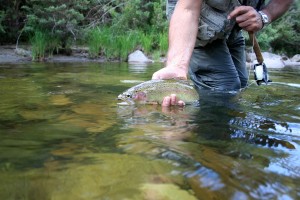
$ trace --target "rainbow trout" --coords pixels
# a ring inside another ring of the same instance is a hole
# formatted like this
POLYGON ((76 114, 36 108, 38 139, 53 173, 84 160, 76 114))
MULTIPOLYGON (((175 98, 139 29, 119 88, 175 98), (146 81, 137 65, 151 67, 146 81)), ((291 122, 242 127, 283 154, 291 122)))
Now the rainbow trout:
POLYGON ((164 97, 172 94, 176 94, 177 98, 183 101, 187 104, 193 104, 198 102, 199 96, 197 92, 192 85, 189 84, 188 81, 182 80, 171 79, 169 80, 152 80, 144 82, 130 88, 118 96, 118 100, 122 100, 123 102, 117 105, 132 105, 136 103, 141 104, 161 104, 164 97))

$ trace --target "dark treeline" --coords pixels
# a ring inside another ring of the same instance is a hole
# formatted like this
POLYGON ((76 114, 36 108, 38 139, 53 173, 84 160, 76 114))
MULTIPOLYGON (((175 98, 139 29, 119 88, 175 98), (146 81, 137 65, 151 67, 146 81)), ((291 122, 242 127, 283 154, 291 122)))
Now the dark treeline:
MULTIPOLYGON (((100 55, 117 58, 124 59, 128 52, 138 48, 150 54, 160 56, 164 54, 167 48, 167 20, 165 14, 165 0, 53 0, 45 0, 41 1, 33 0, 1 0, 0 21, 0 44, 11 44, 24 43, 32 45, 33 59, 41 59, 49 54, 57 52, 67 52, 73 44, 88 46, 91 57, 96 57, 100 55)), ((295 1, 294 5, 286 15, 263 30, 258 33, 258 39, 261 45, 264 50, 271 50, 289 55, 299 53, 300 39, 300 5, 299 1, 295 1)))

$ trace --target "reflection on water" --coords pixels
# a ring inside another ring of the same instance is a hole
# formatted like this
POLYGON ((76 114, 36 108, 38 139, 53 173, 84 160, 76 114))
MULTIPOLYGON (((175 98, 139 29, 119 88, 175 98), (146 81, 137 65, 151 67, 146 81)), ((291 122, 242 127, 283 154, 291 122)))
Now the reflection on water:
POLYGON ((189 106, 182 108, 163 108, 158 105, 134 106, 117 106, 116 98, 119 93, 141 81, 148 80, 161 65, 131 66, 123 63, 83 64, 41 64, 0 66, 0 90, 1 94, 0 109, 0 199, 139 199, 181 199, 300 199, 300 171, 299 150, 300 144, 299 83, 298 79, 299 71, 294 70, 270 71, 274 83, 267 86, 252 86, 238 94, 228 94, 201 92, 199 107, 189 106))

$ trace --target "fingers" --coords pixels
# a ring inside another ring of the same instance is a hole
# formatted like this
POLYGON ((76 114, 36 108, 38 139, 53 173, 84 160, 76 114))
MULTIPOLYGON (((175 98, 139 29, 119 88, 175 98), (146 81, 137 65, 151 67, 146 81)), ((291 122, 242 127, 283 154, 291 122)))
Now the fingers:
POLYGON ((178 105, 176 106, 185 106, 185 104, 182 100, 178 100, 176 96, 176 94, 172 94, 169 96, 164 97, 163 101, 162 102, 162 107, 166 107, 178 105))
POLYGON ((180 99, 177 104, 177 105, 182 107, 185 106, 185 102, 181 101, 180 99))
POLYGON ((245 13, 246 13, 246 8, 244 8, 248 6, 240 6, 236 7, 231 13, 229 13, 228 17, 229 21, 231 19, 237 18, 236 17, 241 15, 245 13))
POLYGON ((176 100, 177 102, 176 97, 176 95, 175 94, 171 94, 170 98, 171 96, 171 100, 170 101, 171 105, 176 105, 177 104, 176 100))
POLYGON ((259 14, 253 7, 249 6, 238 6, 240 7, 236 7, 228 16, 228 19, 235 19, 235 20, 241 28, 247 31, 255 32, 261 29, 263 25, 259 14))
POLYGON ((166 98, 165 96, 162 103, 162 107, 169 107, 171 104, 171 100, 170 96, 166 96, 166 98))

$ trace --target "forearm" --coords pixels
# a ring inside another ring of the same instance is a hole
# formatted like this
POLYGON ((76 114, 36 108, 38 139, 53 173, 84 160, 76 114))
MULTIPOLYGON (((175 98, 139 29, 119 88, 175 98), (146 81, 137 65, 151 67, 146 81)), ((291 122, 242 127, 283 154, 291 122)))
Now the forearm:
POLYGON ((266 6, 266 7, 262 9, 263 12, 267 14, 271 22, 275 21, 277 19, 281 16, 288 10, 290 6, 293 2, 293 0, 271 0, 266 6))
POLYGON ((181 68, 187 71, 190 59, 195 45, 198 29, 200 10, 201 3, 198 1, 197 9, 182 6, 179 1, 178 7, 174 12, 170 22, 169 35, 169 48, 167 58, 167 67, 174 67, 181 68))

